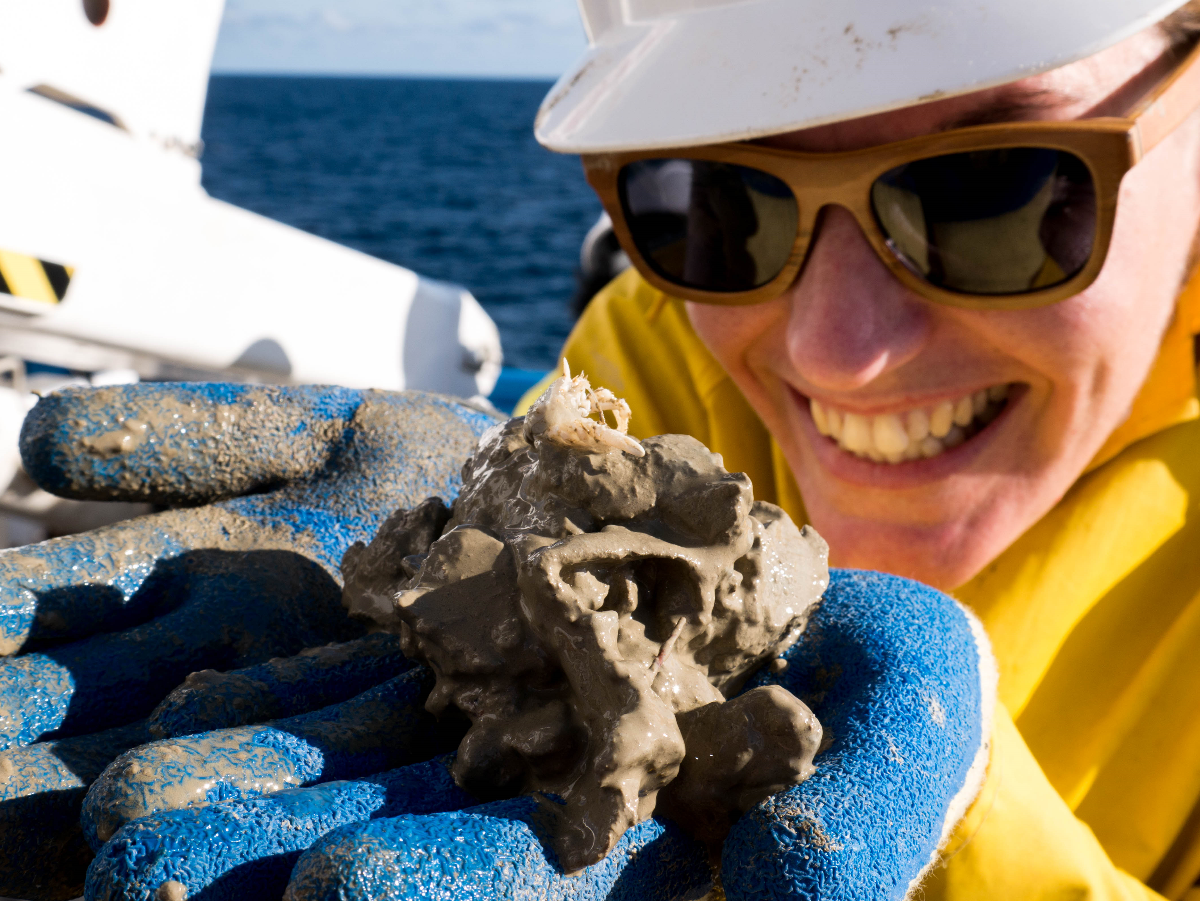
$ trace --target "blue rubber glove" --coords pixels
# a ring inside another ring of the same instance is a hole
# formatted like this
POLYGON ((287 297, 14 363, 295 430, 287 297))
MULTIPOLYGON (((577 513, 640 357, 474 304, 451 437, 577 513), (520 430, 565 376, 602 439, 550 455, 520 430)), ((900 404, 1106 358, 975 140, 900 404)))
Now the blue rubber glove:
POLYGON ((651 819, 627 831, 606 859, 573 878, 565 878, 544 846, 540 802, 528 797, 476 806, 454 783, 449 772, 452 754, 357 781, 337 782, 278 792, 265 798, 155 813, 126 825, 102 849, 87 872, 87 901, 154 901, 164 883, 180 883, 189 896, 214 901, 279 898, 287 891, 294 897, 372 897, 599 899, 638 901, 701 899, 713 885, 706 850, 672 823, 651 819), (415 837, 423 841, 422 850, 436 854, 399 873, 392 868, 415 837), (309 845, 308 864, 292 879, 294 862, 309 845), (394 896, 396 883, 410 883, 394 896))
POLYGON ((291 658, 276 658, 245 669, 222 672, 207 669, 192 674, 157 706, 147 722, 151 734, 159 739, 193 734, 296 715, 346 700, 409 669, 413 664, 402 655, 398 636, 387 633, 373 633, 359 640, 309 649, 291 658))
MULTIPOLYGON (((782 674, 762 673, 746 687, 778 683, 804 699, 819 716, 832 743, 817 759, 817 773, 804 783, 768 798, 739 819, 725 843, 720 868, 729 899, 901 899, 936 856, 937 847, 976 792, 984 772, 992 683, 991 659, 977 622, 947 596, 914 582, 877 574, 834 570, 830 588, 782 674)), ((88 898, 150 899, 165 880, 220 898, 237 896, 236 872, 259 872, 255 896, 276 898, 300 849, 311 844, 291 873, 288 901, 454 898, 641 899, 668 901, 701 897, 711 886, 707 852, 667 821, 650 820, 629 831, 606 860, 571 878, 559 872, 532 798, 469 807, 466 797, 455 798, 442 770, 426 777, 432 801, 422 809, 409 797, 395 804, 382 797, 378 785, 391 780, 411 785, 416 767, 366 781, 304 789, 256 802, 233 802, 149 817, 124 826, 102 851, 89 873, 88 898)))
POLYGON ((394 395, 343 389, 164 384, 69 390, 42 398, 24 422, 21 447, 26 469, 43 488, 71 498, 134 500, 159 504, 211 505, 162 513, 0 555, 0 653, 32 652, 0 663, 0 735, 6 746, 27 743, 47 734, 75 735, 143 717, 189 673, 207 667, 233 669, 360 634, 341 608, 339 563, 350 543, 372 536, 389 512, 433 494, 455 496, 460 466, 491 419, 465 408, 422 395, 394 395), (47 649, 48 641, 79 640, 47 649))
POLYGON ((163 883, 173 881, 186 885, 190 897, 202 891, 206 901, 280 898, 299 853, 336 826, 381 817, 452 810, 471 805, 475 802, 455 785, 449 771, 450 757, 444 756, 354 782, 329 782, 315 787, 280 791, 265 798, 226 802, 205 807, 171 810, 149 815, 122 828, 118 837, 105 846, 89 870, 86 895, 94 901, 126 901, 152 898, 163 883))
MULTIPOLYGON (((69 498, 138 500, 186 507, 0 554, 0 655, 0 683, 0 749, 0 837, 0 894, 27 897, 52 894, 48 880, 81 883, 87 856, 78 825, 79 807, 86 787, 116 754, 149 739, 144 726, 125 731, 110 728, 140 721, 193 671, 261 666, 269 659, 363 634, 342 609, 339 562, 352 542, 370 539, 389 512, 431 496, 455 497, 460 467, 491 418, 438 397, 314 387, 288 388, 211 384, 144 384, 60 392, 41 399, 27 418, 21 439, 26 470, 42 487, 69 498)), ((309 699, 316 707, 330 699, 319 690, 309 699)), ((312 708, 282 703, 284 714, 312 708)), ((400 671, 377 671, 380 682, 400 671)), ((376 769, 393 764, 380 756, 376 769)))
MULTIPOLYGON (((816 775, 759 803, 738 820, 724 843, 721 861, 723 888, 730 901, 793 899, 902 899, 912 890, 982 783, 987 761, 987 735, 995 688, 994 667, 981 626, 951 598, 918 583, 876 573, 834 570, 827 593, 801 640, 784 655, 789 664, 782 674, 761 673, 745 689, 778 683, 803 699, 818 716, 831 743, 816 759, 816 775)), ((587 884, 598 879, 615 890, 621 880, 588 870, 578 879, 563 878, 554 867, 525 802, 500 802, 460 813, 414 816, 339 827, 314 844, 296 863, 286 901, 356 901, 406 899, 524 897, 531 892, 548 899, 604 898, 587 884)), ((678 872, 704 873, 703 858, 695 847, 678 842, 632 857, 659 874, 630 897, 677 899, 696 887, 673 884, 678 872)), ((614 852, 604 864, 619 869, 629 863, 614 852)))
POLYGON ((826 597, 801 640, 785 655, 790 665, 779 675, 760 674, 745 687, 778 683, 806 701, 821 721, 831 745, 816 758, 817 772, 805 782, 763 800, 738 820, 724 843, 721 866, 725 891, 730 899, 904 899, 936 859, 938 850, 982 787, 989 758, 990 731, 996 693, 996 668, 982 624, 953 599, 920 583, 878 573, 834 569, 826 597))

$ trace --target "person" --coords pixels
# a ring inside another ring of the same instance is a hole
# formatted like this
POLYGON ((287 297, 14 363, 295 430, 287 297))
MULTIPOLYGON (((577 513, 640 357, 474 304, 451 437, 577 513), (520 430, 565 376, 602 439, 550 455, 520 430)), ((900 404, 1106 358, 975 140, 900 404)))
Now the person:
POLYGON ((553 89, 540 111, 536 136, 551 149, 580 154, 632 265, 591 302, 564 345, 569 366, 630 401, 634 436, 688 432, 751 477, 757 497, 775 502, 829 540, 832 565, 898 573, 950 591, 979 615, 991 637, 999 668, 999 696, 987 782, 922 887, 924 898, 1200 898, 1200 525, 1200 404, 1195 390, 1200 274, 1195 275, 1200 221, 1200 3, 987 4, 939 10, 918 4, 868 4, 853 15, 839 4, 685 2, 618 13, 599 0, 584 0, 590 51, 553 89))
MULTIPOLYGON (((999 667, 999 702, 992 717, 985 650, 974 620, 942 593, 892 576, 840 570, 784 666, 761 675, 810 700, 831 738, 812 778, 746 809, 721 849, 721 878, 730 898, 1192 897, 1200 868, 1196 704, 1198 422, 1193 345, 1200 303, 1187 273, 1200 215, 1195 14, 1149 0, 1096 0, 1082 17, 1076 4, 1010 0, 940 8, 894 1, 876 8, 794 0, 584 0, 592 49, 542 105, 537 134, 556 149, 580 151, 636 272, 621 277, 592 303, 565 348, 571 366, 632 402, 634 435, 690 431, 753 480, 756 497, 776 501, 829 538, 834 565, 888 570, 952 590, 988 627, 999 667)), ((161 893, 203 891, 175 875, 245 876, 249 860, 152 831, 191 817, 193 836, 229 835, 231 845, 260 854, 301 853, 318 875, 346 865, 322 897, 375 873, 455 897, 696 897, 708 868, 651 817, 629 833, 627 850, 573 877, 547 857, 529 798, 446 812, 466 799, 415 798, 427 814, 370 816, 320 785, 301 801, 237 795, 289 827, 253 830, 222 801, 189 810, 163 755, 186 748, 189 779, 220 786, 261 783, 249 759, 266 743, 292 755, 285 784, 368 777, 381 762, 341 754, 360 715, 331 711, 341 743, 286 721, 143 746, 104 765, 139 736, 97 727, 137 719, 195 666, 225 666, 250 638, 280 642, 265 654, 293 654, 310 640, 261 623, 280 599, 314 616, 338 609, 338 562, 354 542, 371 540, 390 511, 455 491, 457 466, 489 422, 439 398, 322 388, 144 385, 43 397, 24 425, 21 454, 34 481, 63 496, 151 502, 183 508, 11 553, 0 562, 3 710, 20 711, 0 797, 24 811, 0 859, 19 876, 50 868, 89 791, 83 822, 103 861, 153 863, 167 846, 175 856, 143 884, 161 893), (81 747, 98 765, 81 776, 81 747), (273 835, 305 836, 280 850, 273 835)))

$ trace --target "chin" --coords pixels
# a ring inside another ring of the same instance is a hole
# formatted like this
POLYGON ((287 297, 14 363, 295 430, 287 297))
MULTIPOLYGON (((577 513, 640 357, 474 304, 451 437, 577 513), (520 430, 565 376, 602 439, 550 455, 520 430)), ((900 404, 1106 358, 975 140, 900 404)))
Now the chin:
MULTIPOLYGON (((826 506, 818 500, 807 507, 809 521, 830 545, 830 566, 874 570, 917 580, 947 592, 967 582, 1005 549, 1024 530, 1016 527, 1012 530, 1000 528, 998 509, 990 508, 991 516, 962 516, 949 520, 935 518, 924 522, 913 516, 915 509, 881 512, 873 516, 868 503, 854 505, 859 513, 854 515, 826 506), (899 512, 902 519, 893 518, 899 512)), ((939 505, 942 512, 955 506, 939 505)))
POLYGON ((987 563, 987 559, 968 562, 955 559, 951 553, 939 557, 931 556, 925 548, 911 544, 903 550, 891 546, 855 548, 850 554, 839 554, 831 551, 830 560, 831 566, 859 569, 875 570, 919 581, 943 591, 950 591, 967 582, 987 563))

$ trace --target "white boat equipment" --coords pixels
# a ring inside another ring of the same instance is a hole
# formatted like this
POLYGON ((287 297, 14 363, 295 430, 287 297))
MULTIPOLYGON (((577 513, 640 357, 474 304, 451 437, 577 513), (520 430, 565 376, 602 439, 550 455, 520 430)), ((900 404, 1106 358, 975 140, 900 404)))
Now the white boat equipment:
POLYGON ((61 502, 21 482, 15 437, 34 390, 48 390, 68 380, 208 379, 432 390, 484 402, 501 374, 502 354, 497 327, 470 293, 209 197, 200 185, 200 130, 211 59, 223 0, 24 0, 0 5, 0 117, 7 139, 0 144, 0 485, 0 510, 26 517, 33 524, 0 545, 97 524, 94 517, 120 518, 131 511, 84 512, 84 506, 61 502))

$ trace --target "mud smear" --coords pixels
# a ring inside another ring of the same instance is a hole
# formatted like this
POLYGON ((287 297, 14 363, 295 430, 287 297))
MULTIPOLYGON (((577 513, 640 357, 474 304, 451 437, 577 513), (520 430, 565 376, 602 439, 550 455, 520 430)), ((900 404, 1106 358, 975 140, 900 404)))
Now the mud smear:
POLYGON ((111 456, 116 454, 129 452, 137 448, 144 439, 148 427, 146 423, 135 420, 124 420, 119 428, 81 439, 82 446, 89 452, 102 456, 111 456))
POLYGON ((810 776, 822 728, 803 702, 779 687, 760 688, 734 698, 750 674, 795 642, 828 582, 826 543, 813 531, 798 529, 780 508, 754 500, 747 476, 725 472, 721 459, 689 436, 669 435, 643 441, 644 455, 564 447, 550 440, 543 424, 516 419, 490 429, 463 470, 463 490, 451 510, 436 498, 392 515, 369 545, 355 544, 343 558, 344 600, 352 614, 400 635, 406 653, 429 664, 438 679, 425 707, 438 716, 463 713, 472 725, 459 747, 453 775, 461 787, 484 800, 537 791, 557 795, 566 803, 546 805, 553 812, 555 850, 565 871, 575 872, 603 858, 626 829, 660 809, 715 847, 738 815, 768 795, 810 776))

